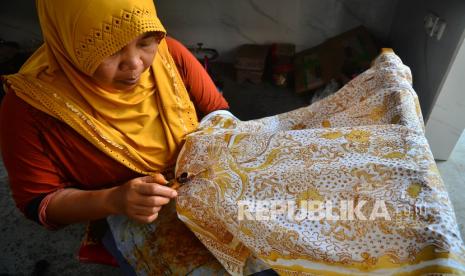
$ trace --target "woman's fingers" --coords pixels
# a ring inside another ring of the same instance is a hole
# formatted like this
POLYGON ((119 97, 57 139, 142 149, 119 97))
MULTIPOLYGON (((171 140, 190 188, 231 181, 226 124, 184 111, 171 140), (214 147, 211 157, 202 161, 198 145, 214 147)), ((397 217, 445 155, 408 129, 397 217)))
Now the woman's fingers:
POLYGON ((136 191, 140 194, 150 196, 162 196, 170 198, 173 198, 177 196, 177 192, 175 190, 168 187, 153 183, 136 183, 135 186, 136 191))
POLYGON ((166 185, 168 182, 162 174, 157 174, 151 177, 153 177, 153 182, 163 185, 166 185))
POLYGON ((148 216, 153 215, 161 210, 162 207, 160 206, 152 207, 138 206, 134 206, 133 209, 134 214, 139 215, 148 216))
POLYGON ((170 199, 170 198, 158 196, 145 196, 138 200, 137 205, 139 205, 145 207, 155 207, 165 205, 169 203, 170 199))
POLYGON ((177 192, 175 190, 165 186, 167 182, 163 175, 159 174, 152 176, 146 176, 133 179, 125 184, 121 189, 124 193, 123 207, 121 211, 129 217, 141 223, 151 223, 158 217, 158 213, 163 206, 169 203, 170 199, 177 196, 177 192))
POLYGON ((138 180, 143 183, 155 183, 163 185, 166 185, 168 182, 162 174, 156 174, 152 176, 147 176, 139 177, 138 180))

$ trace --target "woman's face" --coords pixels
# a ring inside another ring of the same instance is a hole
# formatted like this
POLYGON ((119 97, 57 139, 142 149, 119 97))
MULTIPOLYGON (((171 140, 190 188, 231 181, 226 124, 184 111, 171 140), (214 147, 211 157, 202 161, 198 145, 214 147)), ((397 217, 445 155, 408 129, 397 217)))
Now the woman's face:
POLYGON ((157 51, 158 45, 158 40, 155 33, 145 33, 130 42, 116 53, 104 59, 92 76, 95 82, 104 89, 127 91, 135 87, 139 82, 141 74, 150 67, 157 51))

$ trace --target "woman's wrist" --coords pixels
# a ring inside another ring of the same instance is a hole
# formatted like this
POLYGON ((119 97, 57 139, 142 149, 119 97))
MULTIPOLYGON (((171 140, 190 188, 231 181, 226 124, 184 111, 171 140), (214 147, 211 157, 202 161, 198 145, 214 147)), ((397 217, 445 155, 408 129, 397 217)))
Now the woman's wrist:
POLYGON ((118 197, 119 187, 121 186, 117 186, 109 188, 102 190, 102 208, 110 215, 116 215, 121 214, 121 212, 118 204, 119 200, 118 201, 119 195, 118 197))

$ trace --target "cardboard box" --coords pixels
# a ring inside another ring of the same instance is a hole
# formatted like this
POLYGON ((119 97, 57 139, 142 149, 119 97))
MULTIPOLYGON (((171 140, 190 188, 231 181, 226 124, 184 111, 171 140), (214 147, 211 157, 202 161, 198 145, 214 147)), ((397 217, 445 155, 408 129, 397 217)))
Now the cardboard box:
POLYGON ((263 71, 258 71, 246 70, 236 69, 236 80, 238 83, 242 83, 246 81, 249 81, 254 84, 260 84, 262 81, 263 75, 263 71))
POLYGON ((236 58, 235 64, 234 66, 236 70, 237 81, 242 82, 246 80, 249 80, 254 83, 260 83, 263 76, 267 56, 269 47, 264 45, 245 44, 239 47, 236 58))
POLYGON ((378 49, 367 29, 361 26, 329 39, 323 43, 313 48, 298 53, 294 61, 296 71, 295 76, 295 92, 301 93, 319 88, 327 84, 332 79, 351 79, 369 68, 371 61, 378 55, 378 49))
POLYGON ((317 46, 317 47, 301 52, 296 55, 295 62, 295 90, 297 93, 301 93, 319 88, 325 85, 329 76, 322 75, 328 73, 327 66, 328 62, 323 49, 321 46, 317 46))

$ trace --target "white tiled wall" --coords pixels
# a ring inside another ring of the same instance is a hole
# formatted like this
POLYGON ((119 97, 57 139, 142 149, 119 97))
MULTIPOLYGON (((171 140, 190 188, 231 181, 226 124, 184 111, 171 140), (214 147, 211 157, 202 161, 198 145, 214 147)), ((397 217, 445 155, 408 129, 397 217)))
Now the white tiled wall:
POLYGON ((359 25, 366 25, 378 39, 385 41, 388 37, 397 0, 285 0, 194 0, 155 0, 159 15, 168 31, 172 35, 188 45, 195 45, 199 42, 203 42, 205 47, 217 48, 225 59, 231 58, 231 52, 239 45, 246 43, 253 43, 288 42, 297 44, 297 51, 319 44, 328 38, 359 25))

